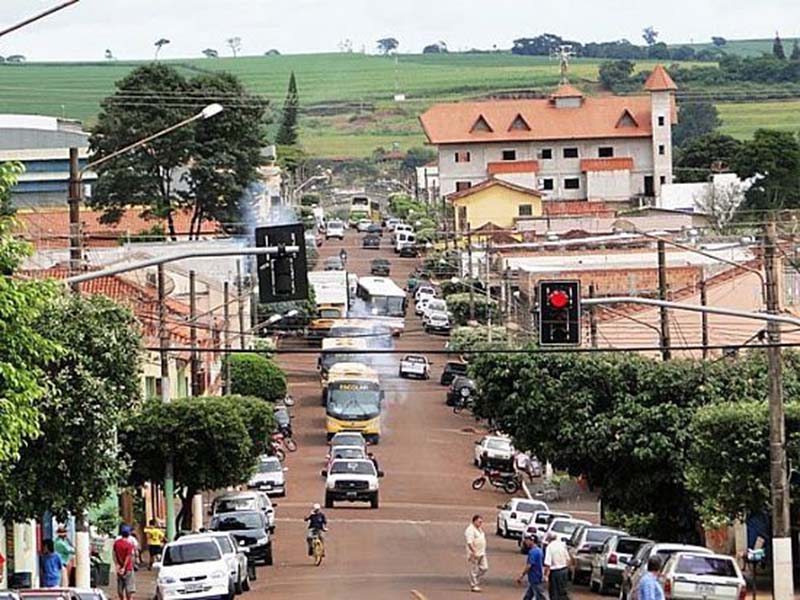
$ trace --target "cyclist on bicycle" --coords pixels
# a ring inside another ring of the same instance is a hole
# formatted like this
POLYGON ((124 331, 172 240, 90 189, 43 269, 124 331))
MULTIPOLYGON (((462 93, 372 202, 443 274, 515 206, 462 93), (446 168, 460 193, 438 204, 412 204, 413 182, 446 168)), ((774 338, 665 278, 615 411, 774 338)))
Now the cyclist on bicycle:
POLYGON ((324 540, 323 532, 327 531, 327 520, 318 503, 315 503, 310 514, 303 520, 308 522, 307 538, 308 552, 309 557, 313 555, 312 541, 316 535, 317 536, 324 540))

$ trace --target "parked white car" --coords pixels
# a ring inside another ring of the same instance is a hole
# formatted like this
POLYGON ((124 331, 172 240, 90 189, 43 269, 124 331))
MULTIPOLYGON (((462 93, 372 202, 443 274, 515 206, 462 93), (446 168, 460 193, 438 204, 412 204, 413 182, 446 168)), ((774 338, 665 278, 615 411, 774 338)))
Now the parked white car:
POLYGON ((493 466, 513 466, 514 449, 510 439, 504 436, 488 435, 475 442, 474 453, 474 464, 481 468, 493 466))
POLYGON ((512 498, 503 505, 498 506, 496 533, 503 538, 516 537, 521 537, 526 528, 537 511, 545 511, 549 510, 548 505, 544 502, 522 498, 512 498))
POLYGON ((445 300, 433 297, 427 302, 423 308, 422 319, 423 324, 427 323, 427 320, 430 314, 435 312, 444 313, 448 313, 448 308, 445 300))
POLYGON ((210 513, 212 516, 218 514, 238 511, 259 510, 263 512, 268 524, 269 531, 274 531, 275 527, 275 513, 273 505, 270 499, 266 493, 258 491, 249 491, 245 492, 227 493, 217 497, 213 501, 210 513))
POLYGON ((228 565, 236 594, 240 594, 250 589, 250 583, 248 573, 247 556, 245 552, 239 549, 239 545, 230 533, 226 532, 209 532, 202 535, 207 535, 213 538, 219 546, 225 560, 228 565))
POLYGON ((368 219, 362 219, 357 223, 356 228, 359 233, 366 233, 371 224, 372 226, 372 221, 368 219))
POLYGON ((415 315, 422 316, 428 303, 435 299, 435 297, 430 295, 423 295, 416 301, 414 311, 415 309, 415 315))
POLYGON ((417 302, 422 298, 426 296, 436 297, 436 292, 435 288, 429 285, 420 285, 416 290, 414 294, 414 301, 417 302))
POLYGON ((395 253, 399 253, 401 249, 406 246, 413 246, 416 242, 416 236, 414 232, 409 232, 403 231, 395 234, 394 249, 395 253))
POLYGON ((325 237, 326 239, 337 238, 343 241, 345 230, 345 226, 343 222, 337 220, 333 220, 328 222, 326 226, 325 237))
POLYGON ((664 588, 665 596, 673 600, 736 600, 745 599, 747 592, 746 583, 736 560, 732 556, 716 554, 686 553, 681 552, 672 555, 663 568, 659 577, 664 588))
POLYGON ((264 455, 260 458, 256 472, 251 478, 248 483, 248 488, 266 493, 269 496, 286 496, 286 481, 285 474, 289 469, 281 464, 277 457, 264 455))
POLYGON ((155 596, 156 600, 222 598, 231 599, 235 592, 228 565, 216 540, 207 535, 190 535, 179 539, 166 545, 161 562, 153 563, 157 573, 155 596))
POLYGON ((423 322, 423 327, 426 332, 437 332, 448 333, 451 328, 450 318, 447 313, 437 312, 429 312, 426 318, 423 322))
POLYGON ((408 378, 412 377, 422 379, 428 379, 430 376, 430 364, 425 356, 416 354, 404 355, 400 362, 399 369, 399 376, 402 378, 408 378))
POLYGON ((570 539, 577 528, 581 526, 591 526, 591 522, 582 519, 566 518, 555 518, 550 523, 544 535, 547 535, 553 533, 565 543, 570 539))

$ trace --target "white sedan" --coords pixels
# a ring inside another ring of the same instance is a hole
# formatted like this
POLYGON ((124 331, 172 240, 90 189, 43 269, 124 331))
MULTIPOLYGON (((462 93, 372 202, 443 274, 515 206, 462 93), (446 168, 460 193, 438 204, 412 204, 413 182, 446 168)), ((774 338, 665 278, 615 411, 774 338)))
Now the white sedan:
POLYGON ((495 467, 500 467, 511 468, 513 464, 513 458, 515 451, 509 438, 503 436, 487 435, 480 440, 475 442, 474 453, 474 464, 480 468, 495 467))
POLYGON ((406 378, 413 377, 423 379, 428 379, 430 376, 430 365, 426 357, 421 355, 412 355, 411 354, 403 357, 400 362, 399 371, 399 376, 402 378, 406 378))
POLYGON ((366 233, 369 228, 372 224, 372 221, 367 219, 362 219, 357 223, 356 228, 359 233, 366 233))
POLYGON ((498 510, 496 530, 497 535, 505 538, 512 537, 521 537, 537 511, 544 511, 548 510, 548 506, 545 502, 523 498, 514 498, 502 505, 498 506, 498 510))

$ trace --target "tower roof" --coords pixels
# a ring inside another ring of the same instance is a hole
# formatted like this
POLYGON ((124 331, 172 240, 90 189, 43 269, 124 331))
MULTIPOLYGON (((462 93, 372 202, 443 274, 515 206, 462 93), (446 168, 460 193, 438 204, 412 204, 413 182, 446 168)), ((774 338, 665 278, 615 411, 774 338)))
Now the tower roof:
POLYGON ((552 94, 551 98, 583 98, 583 93, 575 87, 569 84, 563 84, 552 94))
POLYGON ((644 88, 648 91, 652 92, 665 91, 674 91, 678 89, 677 86, 664 67, 658 63, 644 84, 644 88))

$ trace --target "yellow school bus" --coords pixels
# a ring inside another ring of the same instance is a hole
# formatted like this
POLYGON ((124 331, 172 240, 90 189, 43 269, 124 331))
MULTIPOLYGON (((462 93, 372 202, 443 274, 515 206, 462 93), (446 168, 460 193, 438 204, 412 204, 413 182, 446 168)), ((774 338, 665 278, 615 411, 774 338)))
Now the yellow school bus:
POLYGON ((340 431, 360 431, 370 443, 378 443, 381 432, 381 413, 384 394, 381 387, 378 375, 374 370, 363 364, 347 362, 338 364, 330 370, 325 394, 326 416, 326 430, 328 439, 340 431))
POLYGON ((322 351, 318 363, 321 383, 323 388, 326 386, 329 371, 335 364, 343 362, 360 362, 364 363, 368 361, 368 355, 358 353, 368 349, 368 339, 364 338, 343 338, 345 337, 333 338, 328 338, 322 339, 322 351))

